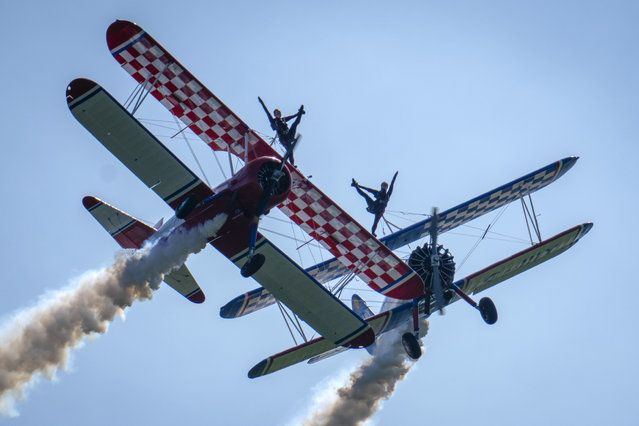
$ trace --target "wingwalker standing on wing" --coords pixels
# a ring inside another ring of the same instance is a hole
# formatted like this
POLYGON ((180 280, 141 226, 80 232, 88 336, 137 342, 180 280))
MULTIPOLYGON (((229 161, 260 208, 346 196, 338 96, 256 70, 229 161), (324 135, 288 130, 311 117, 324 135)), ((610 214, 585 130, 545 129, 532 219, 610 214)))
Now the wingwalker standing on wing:
POLYGON ((374 189, 359 185, 353 177, 351 186, 353 186, 362 197, 364 197, 367 203, 367 211, 375 215, 373 225, 371 230, 373 235, 376 236, 375 232, 379 221, 383 216, 386 207, 393 190, 394 184, 398 173, 397 171, 394 175, 389 188, 388 182, 381 182, 381 190, 374 190, 374 189), (363 189, 371 193, 375 197, 374 201, 369 195, 362 191, 363 189))
POLYGON ((287 151, 290 151, 290 163, 294 166, 293 148, 297 140, 295 136, 297 127, 300 122, 302 115, 306 113, 302 104, 297 113, 293 115, 282 117, 281 111, 278 108, 273 111, 274 118, 269 111, 260 97, 257 97, 268 117, 272 129, 276 131, 280 141, 287 151), (294 118, 296 118, 289 130, 287 122, 294 118))

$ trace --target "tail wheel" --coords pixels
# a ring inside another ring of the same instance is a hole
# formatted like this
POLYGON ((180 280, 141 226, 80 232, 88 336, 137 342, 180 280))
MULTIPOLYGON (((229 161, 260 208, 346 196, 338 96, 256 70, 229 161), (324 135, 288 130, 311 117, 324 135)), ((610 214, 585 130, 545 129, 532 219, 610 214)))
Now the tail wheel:
POLYGON ((492 300, 488 297, 484 297, 479 301, 478 308, 483 320, 490 325, 495 324, 498 318, 498 314, 495 306, 492 300))
POLYGON ((413 333, 405 333, 402 337, 402 343, 405 350, 408 356, 412 359, 416 360, 420 358, 422 354, 422 350, 417 339, 413 333))

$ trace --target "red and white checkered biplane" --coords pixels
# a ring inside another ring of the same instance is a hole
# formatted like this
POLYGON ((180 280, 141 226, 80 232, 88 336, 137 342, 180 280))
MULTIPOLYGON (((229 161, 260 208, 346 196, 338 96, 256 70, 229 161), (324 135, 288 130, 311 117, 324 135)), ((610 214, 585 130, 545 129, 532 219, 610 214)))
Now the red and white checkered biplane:
MULTIPOLYGON (((288 153, 282 156, 249 127, 146 32, 134 23, 116 20, 107 30, 107 42, 114 59, 146 90, 214 150, 227 152, 244 161, 244 167, 216 188, 210 188, 177 158, 126 109, 98 84, 86 79, 76 79, 67 86, 67 101, 72 114, 112 153, 175 211, 175 216, 157 230, 94 197, 84 197, 83 204, 123 248, 139 248, 152 236, 192 228, 219 217, 226 218, 223 226, 208 242, 240 268, 243 276, 255 279, 262 287, 235 298, 221 309, 221 316, 228 318, 239 317, 279 301, 322 336, 264 360, 250 370, 249 377, 257 377, 307 359, 318 359, 348 348, 371 347, 378 336, 388 330, 407 328, 403 341, 409 356, 419 358, 419 319, 461 298, 478 308, 486 322, 494 323, 498 317, 490 299, 484 297, 478 304, 468 297, 555 256, 570 247, 590 229, 591 223, 579 225, 464 279, 453 282, 450 267, 451 256, 436 243, 437 235, 530 194, 559 178, 577 161, 576 157, 565 158, 465 203, 378 240, 305 177, 301 172, 286 161, 288 153), (307 269, 301 267, 258 231, 259 218, 276 206, 333 255, 332 259, 307 269), (374 316, 359 297, 354 297, 352 311, 322 284, 346 274, 354 274, 376 291, 390 298, 409 302, 374 316), (431 243, 414 251, 407 263, 392 251, 431 233, 431 243)), ((194 303, 203 303, 205 296, 186 266, 165 276, 165 282, 194 303)))

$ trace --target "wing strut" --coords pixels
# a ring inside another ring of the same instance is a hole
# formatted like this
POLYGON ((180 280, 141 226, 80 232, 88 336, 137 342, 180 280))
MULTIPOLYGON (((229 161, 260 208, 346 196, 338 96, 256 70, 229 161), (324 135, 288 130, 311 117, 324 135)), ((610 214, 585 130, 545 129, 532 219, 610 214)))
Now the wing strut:
POLYGON ((530 205, 530 211, 524 197, 520 198, 525 219, 530 239, 532 245, 536 244, 533 240, 531 230, 531 226, 537 238, 537 243, 542 242, 542 239, 539 225, 532 200, 531 194, 528 194, 528 197, 530 205))
POLYGON ((277 305, 280 311, 291 336, 293 340, 296 345, 298 344, 292 329, 291 330, 291 325, 299 333, 305 344, 308 340, 305 334, 297 316, 294 312, 292 317, 280 301, 276 301, 277 305), (290 319, 290 324, 288 323, 290 319))

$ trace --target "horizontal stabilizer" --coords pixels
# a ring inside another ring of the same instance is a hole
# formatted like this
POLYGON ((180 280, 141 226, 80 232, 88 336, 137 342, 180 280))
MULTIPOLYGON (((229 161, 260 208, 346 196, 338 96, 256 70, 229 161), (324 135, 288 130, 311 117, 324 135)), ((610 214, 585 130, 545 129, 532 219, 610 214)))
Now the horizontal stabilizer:
POLYGON ((145 241, 155 233, 156 229, 134 218, 120 210, 92 196, 85 196, 82 201, 84 206, 89 212, 116 241, 122 248, 129 249, 137 249, 141 248, 145 241))
MULTIPOLYGON (((116 241, 122 248, 129 249, 138 249, 142 247, 145 241, 155 234, 156 229, 138 220, 118 209, 92 196, 83 197, 83 205, 103 227, 116 241)), ((180 268, 164 276, 164 281, 178 292, 194 303, 203 303, 206 297, 191 274, 186 265, 182 265, 180 268)))
POLYGON ((361 318, 366 319, 370 317, 374 316, 373 312, 362 298, 355 293, 352 297, 352 305, 354 312, 358 314, 361 318))
POLYGON ((264 288, 261 287, 248 292, 235 298, 229 302, 220 309, 220 316, 223 318, 237 318, 259 310, 274 304, 278 301, 264 288))

